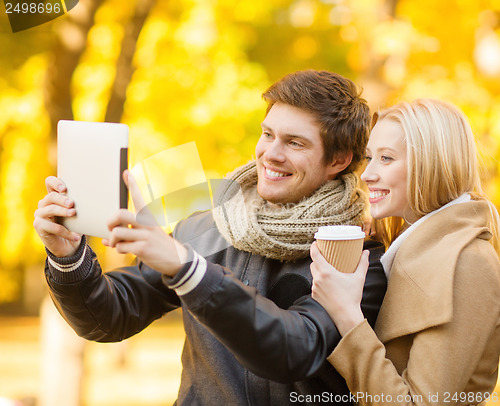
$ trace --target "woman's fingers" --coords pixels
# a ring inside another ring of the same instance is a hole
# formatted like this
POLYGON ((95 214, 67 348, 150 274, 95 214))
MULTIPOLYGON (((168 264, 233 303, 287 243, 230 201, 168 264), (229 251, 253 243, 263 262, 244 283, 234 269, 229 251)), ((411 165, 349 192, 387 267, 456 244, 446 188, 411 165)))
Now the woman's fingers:
POLYGON ((325 266, 327 265, 331 266, 326 260, 321 253, 315 241, 311 246, 310 253, 310 255, 313 261, 314 262, 321 266, 325 266))
POLYGON ((363 277, 363 280, 366 276, 367 271, 369 266, 369 257, 370 251, 365 249, 362 253, 361 257, 355 272, 358 276, 359 275, 363 277))
POLYGON ((310 255, 313 261, 311 265, 311 272, 313 273, 313 277, 322 271, 325 272, 340 272, 327 261, 321 253, 315 241, 311 246, 310 255))

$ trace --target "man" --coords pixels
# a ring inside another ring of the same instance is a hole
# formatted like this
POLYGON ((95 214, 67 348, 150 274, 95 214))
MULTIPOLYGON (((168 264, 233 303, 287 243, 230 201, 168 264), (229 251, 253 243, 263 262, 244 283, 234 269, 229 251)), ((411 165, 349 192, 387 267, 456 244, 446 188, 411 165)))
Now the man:
MULTIPOLYGON (((311 284, 309 249, 318 226, 333 224, 361 224, 365 205, 364 195, 357 187, 357 178, 352 172, 363 158, 368 135, 369 109, 350 80, 331 72, 307 70, 288 75, 269 88, 263 95, 268 104, 267 114, 262 124, 262 134, 256 146, 256 160, 236 170, 228 178, 231 182, 222 185, 214 211, 196 214, 178 224, 171 238, 161 228, 143 224, 132 212, 122 210, 108 223, 113 236, 104 243, 123 253, 137 255, 139 265, 102 274, 97 259, 83 237, 70 232, 53 219, 75 215, 74 203, 64 195, 65 187, 58 178, 47 178, 48 195, 38 203, 34 225, 47 249, 46 276, 52 296, 61 313, 81 336, 97 341, 118 341, 137 333, 166 312, 182 306, 186 338, 182 359, 183 370, 177 405, 269 405, 322 403, 329 394, 339 404, 351 404, 345 381, 324 361, 341 337, 322 306, 310 298, 311 284)), ((379 244, 367 242, 364 247, 372 251, 362 306, 365 315, 373 325, 385 291, 386 281, 378 259, 382 252, 379 244)), ((140 199, 133 177, 124 175, 136 205, 140 199)))

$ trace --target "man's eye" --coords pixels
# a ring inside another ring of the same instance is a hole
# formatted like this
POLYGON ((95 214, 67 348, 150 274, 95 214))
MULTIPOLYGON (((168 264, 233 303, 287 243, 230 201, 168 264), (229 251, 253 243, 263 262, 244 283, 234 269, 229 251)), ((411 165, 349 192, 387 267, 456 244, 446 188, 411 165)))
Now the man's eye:
POLYGON ((290 143, 289 144, 294 147, 300 147, 303 145, 295 141, 290 141, 290 143))

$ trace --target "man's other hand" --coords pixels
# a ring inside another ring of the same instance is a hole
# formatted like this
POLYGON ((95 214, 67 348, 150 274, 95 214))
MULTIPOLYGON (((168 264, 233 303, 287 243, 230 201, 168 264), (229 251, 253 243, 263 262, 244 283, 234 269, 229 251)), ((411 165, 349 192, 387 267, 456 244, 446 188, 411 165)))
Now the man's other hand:
POLYGON ((108 227, 111 232, 110 240, 103 240, 104 245, 115 248, 118 253, 130 253, 137 256, 139 260, 161 273, 171 276, 175 275, 186 261, 188 256, 187 249, 164 231, 159 225, 155 224, 154 216, 148 214, 138 186, 130 172, 125 171, 123 176, 132 197, 136 213, 121 208, 108 222, 108 227), (141 217, 136 215, 141 211, 141 217))

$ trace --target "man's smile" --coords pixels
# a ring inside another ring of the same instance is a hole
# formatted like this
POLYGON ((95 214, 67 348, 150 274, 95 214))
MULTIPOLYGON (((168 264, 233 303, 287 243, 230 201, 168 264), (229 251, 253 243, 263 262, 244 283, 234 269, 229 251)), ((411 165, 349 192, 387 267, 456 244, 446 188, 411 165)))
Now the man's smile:
POLYGON ((265 167, 265 172, 268 178, 279 178, 291 176, 291 174, 290 173, 274 170, 272 170, 267 167, 265 167))

